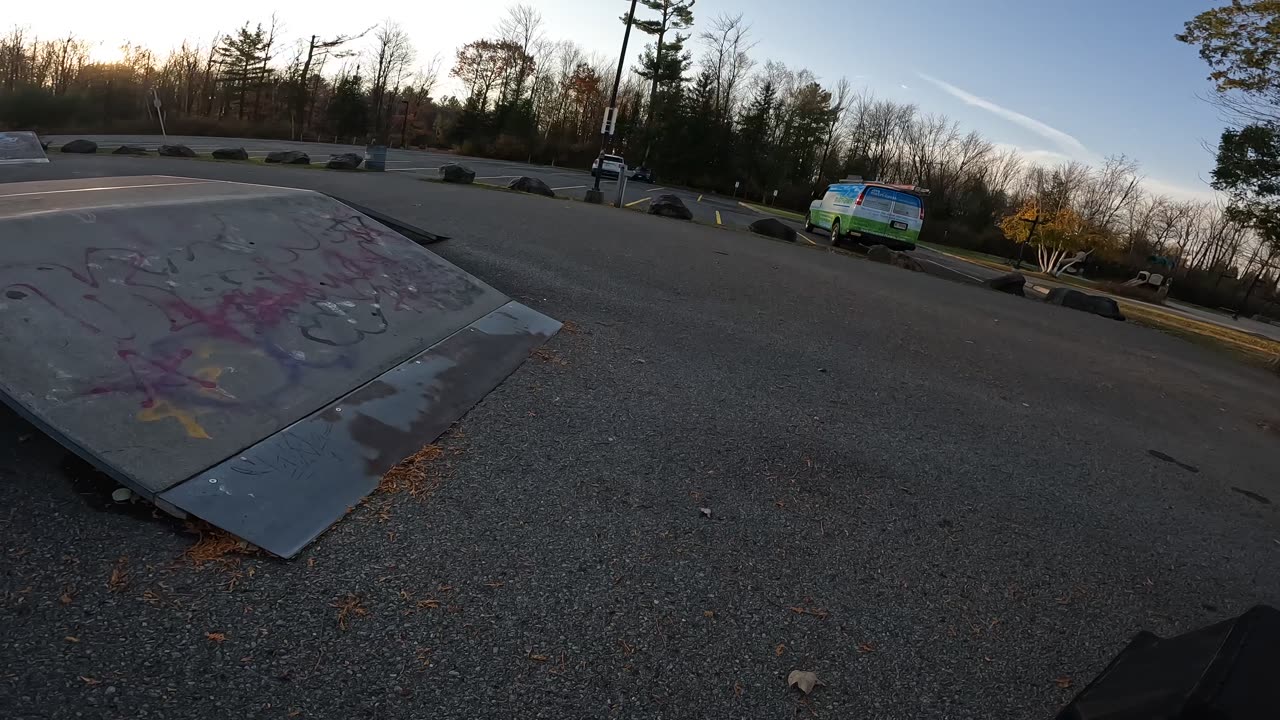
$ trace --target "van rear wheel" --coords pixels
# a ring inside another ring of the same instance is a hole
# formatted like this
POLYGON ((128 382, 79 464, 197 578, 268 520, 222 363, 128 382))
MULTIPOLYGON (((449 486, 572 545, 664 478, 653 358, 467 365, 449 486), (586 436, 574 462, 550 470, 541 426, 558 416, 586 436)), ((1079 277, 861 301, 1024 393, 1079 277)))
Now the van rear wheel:
POLYGON ((830 243, 832 247, 838 247, 841 239, 840 223, 838 219, 833 219, 830 232, 830 243))

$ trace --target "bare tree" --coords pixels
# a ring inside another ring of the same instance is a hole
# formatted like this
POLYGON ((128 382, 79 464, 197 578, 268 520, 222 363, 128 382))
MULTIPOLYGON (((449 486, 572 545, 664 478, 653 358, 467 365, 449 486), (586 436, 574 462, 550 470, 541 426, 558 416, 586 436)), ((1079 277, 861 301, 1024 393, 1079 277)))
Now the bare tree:
POLYGON ((388 95, 390 89, 393 95, 398 91, 416 54, 410 37, 395 21, 388 19, 374 30, 374 45, 367 57, 367 75, 370 79, 370 102, 374 124, 374 133, 377 138, 386 141, 388 133, 392 102, 388 95))
POLYGON ((496 31, 500 40, 519 48, 520 52, 517 56, 517 64, 512 80, 512 87, 503 88, 504 99, 518 100, 523 97, 525 84, 533 73, 537 58, 547 49, 544 42, 543 19, 540 13, 531 6, 519 3, 509 8, 506 15, 499 21, 496 31))

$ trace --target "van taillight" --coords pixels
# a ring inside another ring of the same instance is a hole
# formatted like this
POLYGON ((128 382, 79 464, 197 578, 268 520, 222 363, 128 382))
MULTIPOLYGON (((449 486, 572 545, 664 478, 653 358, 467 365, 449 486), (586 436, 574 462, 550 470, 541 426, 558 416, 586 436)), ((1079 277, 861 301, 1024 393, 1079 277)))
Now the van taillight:
POLYGON ((867 190, 864 188, 859 194, 856 201, 855 206, 860 206, 863 204, 863 200, 867 190))
POLYGON ((922 206, 921 205, 919 212, 919 220, 923 221, 925 217, 924 210, 922 206))

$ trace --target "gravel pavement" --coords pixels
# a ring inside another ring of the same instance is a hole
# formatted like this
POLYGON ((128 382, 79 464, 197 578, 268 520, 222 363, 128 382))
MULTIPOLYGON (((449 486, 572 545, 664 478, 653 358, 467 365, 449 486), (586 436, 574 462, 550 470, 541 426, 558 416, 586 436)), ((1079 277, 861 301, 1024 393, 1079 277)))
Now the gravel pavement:
POLYGON ((149 159, 55 157, 49 166, 0 171, 0 181, 62 176, 164 173, 314 187, 341 194, 454 238, 431 248, 502 291, 571 325, 458 423, 433 471, 439 486, 432 494, 375 496, 291 562, 253 556, 196 567, 183 554, 193 541, 178 522, 110 507, 94 477, 52 442, 10 414, 0 419, 0 467, 8 497, 0 518, 4 570, 0 584, 0 714, 9 718, 1048 718, 1142 628, 1169 635, 1229 617, 1257 603, 1280 604, 1280 380, 1218 353, 1151 330, 808 247, 578 203, 427 183, 404 177, 149 159), (793 669, 815 671, 824 684, 805 700, 785 683, 793 669))

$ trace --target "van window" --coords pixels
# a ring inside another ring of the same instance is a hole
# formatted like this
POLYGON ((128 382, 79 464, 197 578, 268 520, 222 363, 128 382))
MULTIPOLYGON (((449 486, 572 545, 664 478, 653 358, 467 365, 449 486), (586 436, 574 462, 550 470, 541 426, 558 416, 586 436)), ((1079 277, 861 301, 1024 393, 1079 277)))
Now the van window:
POLYGON ((872 187, 867 190, 862 205, 865 208, 908 218, 919 219, 922 205, 920 197, 888 188, 872 187))
POLYGON ((604 155, 603 158, 603 162, 612 162, 620 164, 623 164, 624 162, 623 158, 619 156, 609 155, 604 155))

